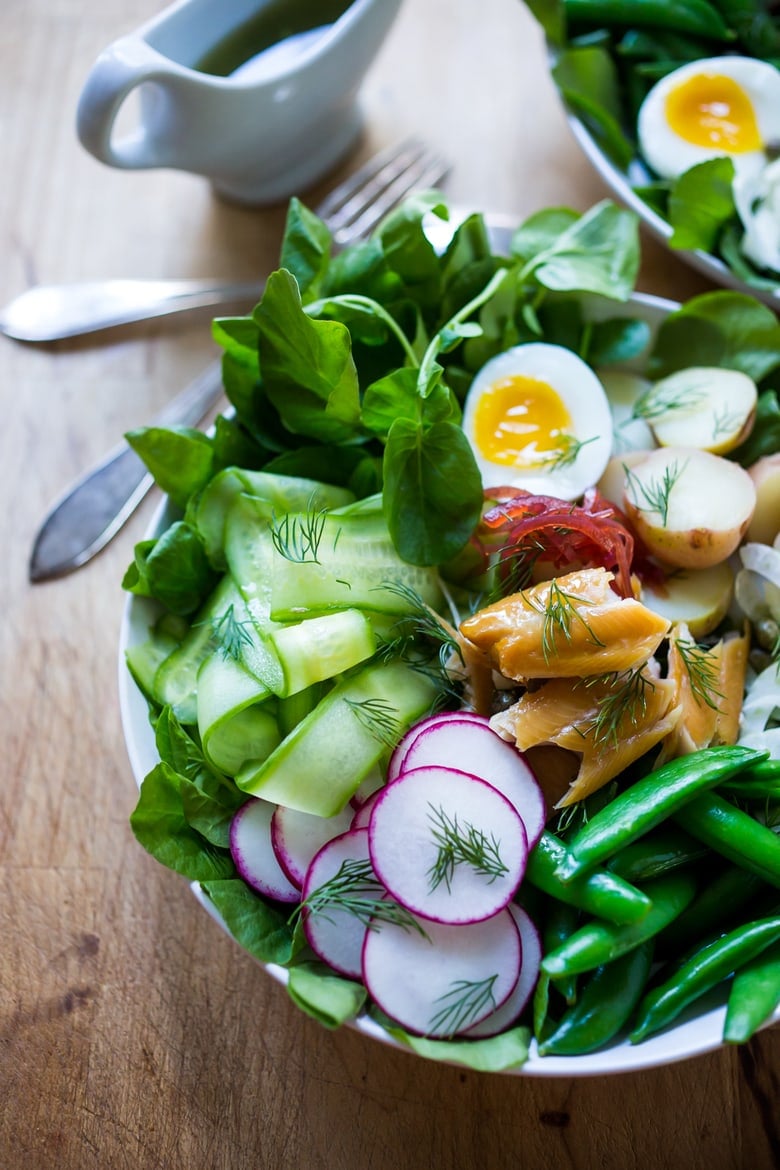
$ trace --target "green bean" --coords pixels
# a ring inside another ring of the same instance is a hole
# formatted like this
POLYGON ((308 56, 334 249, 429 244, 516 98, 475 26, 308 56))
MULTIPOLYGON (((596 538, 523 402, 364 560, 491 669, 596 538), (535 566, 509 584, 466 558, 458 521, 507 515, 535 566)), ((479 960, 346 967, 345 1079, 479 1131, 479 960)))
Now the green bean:
POLYGON ((673 826, 663 825, 638 841, 625 847, 607 863, 607 869, 633 883, 641 883, 690 864, 707 856, 709 849, 689 835, 673 826))
POLYGON ((673 4, 660 0, 565 0, 565 12, 569 22, 590 23, 634 27, 649 27, 694 33, 714 40, 725 41, 733 38, 720 13, 704 0, 682 0, 673 4))
POLYGON ((629 787, 585 824, 568 843, 568 856, 563 859, 556 870, 563 883, 602 862, 665 820, 706 788, 710 788, 749 765, 767 757, 767 753, 740 746, 723 745, 706 749, 672 760, 629 787))
POLYGON ((776 915, 770 918, 750 922, 717 939, 700 949, 677 969, 666 981, 648 993, 639 1005, 636 1022, 630 1033, 631 1042, 636 1043, 671 1023, 688 1006, 780 939, 780 916, 776 915))
MULTIPOLYGON (((580 916, 578 909, 572 905, 561 902, 556 899, 550 899, 544 921, 542 936, 543 953, 549 953, 565 942, 578 929, 580 916)), ((577 976, 565 976, 555 980, 555 988, 568 1004, 574 1004, 577 996, 577 976)))
POLYGON ((749 1040, 762 1025, 767 1022, 780 1004, 780 944, 776 943, 768 948, 739 970, 735 975, 729 995, 723 1034, 724 1042, 741 1043, 749 1040))
POLYGON ((738 866, 729 865, 714 876, 707 876, 692 902, 658 937, 655 951, 665 956, 675 956, 690 948, 692 944, 698 945, 715 931, 729 928, 735 916, 754 900, 767 886, 759 877, 742 869, 738 866))
POLYGON ((696 881, 690 874, 680 872, 660 878, 646 886, 646 893, 651 897, 652 905, 644 919, 637 923, 622 925, 595 920, 584 925, 567 940, 542 958, 542 970, 552 978, 586 972, 610 962, 653 937, 679 915, 696 893, 696 881))
POLYGON ((590 913, 617 923, 637 922, 647 914, 650 908, 650 900, 647 895, 618 876, 605 870, 595 870, 564 884, 557 876, 557 869, 568 862, 568 848, 551 833, 545 832, 529 856, 525 875, 528 881, 552 897, 590 913))
POLYGON ((599 967, 595 970, 582 991, 576 1004, 565 1013, 555 1030, 539 1043, 539 1054, 575 1055, 594 1051, 611 1041, 625 1025, 631 1016, 645 988, 651 965, 653 952, 653 941, 648 940, 615 960, 599 967))
POLYGON ((688 832, 736 864, 775 886, 780 886, 780 838, 750 815, 713 793, 703 793, 675 813, 675 820, 688 832))
POLYGON ((751 799, 780 798, 780 760, 768 759, 757 764, 718 785, 718 790, 733 796, 751 799))

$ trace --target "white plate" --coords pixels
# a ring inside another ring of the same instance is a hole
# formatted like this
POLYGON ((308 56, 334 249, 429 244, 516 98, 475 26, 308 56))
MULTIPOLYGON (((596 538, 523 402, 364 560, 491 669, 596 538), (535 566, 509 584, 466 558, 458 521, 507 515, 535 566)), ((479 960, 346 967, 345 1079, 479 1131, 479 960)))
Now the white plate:
MULTIPOLYGON (((653 236, 668 248, 673 231, 669 224, 638 196, 633 188, 652 181, 652 177, 638 157, 631 163, 627 171, 620 170, 602 150, 583 122, 566 108, 564 104, 567 120, 578 143, 594 168, 618 199, 637 214, 653 236)), ((671 253, 717 284, 752 296, 780 312, 780 290, 769 290, 749 284, 740 278, 721 260, 712 254, 699 250, 670 249, 671 253)))
MULTIPOLYGON (((726 1003, 720 1002, 702 1012, 695 1009, 674 1026, 634 1046, 626 1042, 616 1043, 596 1053, 574 1057, 538 1056, 534 1043, 527 1064, 508 1075, 543 1077, 575 1077, 614 1074, 660 1066, 697 1056, 721 1047, 726 1003)), ((119 691, 122 722, 131 765, 137 784, 159 761, 145 701, 126 669, 124 658, 126 649, 145 639, 157 610, 152 602, 130 595, 125 608, 119 643, 119 691)), ((599 298, 590 299, 593 318, 626 315, 643 317, 654 330, 668 313, 678 307, 674 302, 636 293, 627 304, 622 304, 599 298)), ((367 1037, 408 1051, 368 1017, 360 1017, 350 1025, 367 1037)), ((159 535, 174 517, 164 502, 158 509, 147 534, 148 539, 159 535)), ((200 903, 228 934, 227 927, 197 883, 191 883, 192 890, 200 903)), ((261 964, 272 977, 284 985, 289 973, 275 964, 261 964)), ((780 1021, 780 1008, 773 1019, 780 1021)))

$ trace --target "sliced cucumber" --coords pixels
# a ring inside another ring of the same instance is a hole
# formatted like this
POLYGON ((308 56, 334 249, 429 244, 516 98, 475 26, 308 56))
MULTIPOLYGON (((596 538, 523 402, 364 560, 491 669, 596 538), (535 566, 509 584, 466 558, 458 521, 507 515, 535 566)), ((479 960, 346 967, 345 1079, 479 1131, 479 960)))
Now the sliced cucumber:
POLYGON ((205 659, 200 668, 197 679, 197 705, 198 727, 205 755, 216 769, 232 776, 246 761, 263 761, 278 744, 282 738, 273 709, 265 701, 269 695, 267 687, 235 660, 218 651, 205 659))
POLYGON ((388 735, 398 739, 411 724, 428 710, 437 691, 430 679, 403 663, 397 662, 372 663, 350 677, 337 683, 313 711, 300 722, 263 764, 241 768, 235 780, 242 789, 270 801, 322 816, 332 816, 340 811, 387 749, 388 735))
POLYGON ((301 622, 279 628, 272 633, 271 639, 282 666, 284 674, 284 695, 289 696, 314 684, 344 672, 373 656, 376 650, 376 638, 368 618, 358 610, 350 609, 310 618, 301 622))

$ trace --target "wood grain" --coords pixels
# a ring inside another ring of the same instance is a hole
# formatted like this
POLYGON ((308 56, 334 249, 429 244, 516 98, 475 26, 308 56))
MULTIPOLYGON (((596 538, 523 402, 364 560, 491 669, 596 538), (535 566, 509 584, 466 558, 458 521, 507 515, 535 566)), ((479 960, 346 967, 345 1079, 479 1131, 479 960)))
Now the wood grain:
MULTIPOLYGON (((85 341, 35 348, 0 339, 1 448, 0 711, 4 765, 0 802, 0 1163, 3 1170, 244 1170, 393 1170, 540 1167, 617 1170, 689 1167, 770 1169, 780 1160, 780 1032, 763 1033, 747 1047, 617 1079, 545 1080, 482 1075, 428 1064, 345 1031, 329 1033, 301 1015, 269 977, 224 936, 195 903, 185 883, 158 866, 136 846, 127 824, 135 793, 120 726, 115 681, 122 573, 151 516, 151 498, 107 551, 73 577, 34 587, 27 583, 27 558, 36 527, 51 499, 128 428, 142 423, 215 354, 205 315, 133 328, 85 341)), ((0 303, 36 282, 117 276, 258 275, 273 266, 284 210, 238 208, 217 200, 199 178, 170 172, 123 173, 102 166, 81 150, 74 133, 75 105, 86 72, 102 46, 160 10, 154 0, 5 0, 0 55, 1 234, 0 303)), ((448 189, 456 202, 522 216, 545 205, 588 206, 606 194, 571 137, 548 77, 539 31, 518 0, 417 0, 406 4, 363 90, 366 130, 358 157, 415 130, 454 160, 448 189)), ((676 259, 648 241, 641 283, 646 290, 682 298, 707 286, 676 259)))

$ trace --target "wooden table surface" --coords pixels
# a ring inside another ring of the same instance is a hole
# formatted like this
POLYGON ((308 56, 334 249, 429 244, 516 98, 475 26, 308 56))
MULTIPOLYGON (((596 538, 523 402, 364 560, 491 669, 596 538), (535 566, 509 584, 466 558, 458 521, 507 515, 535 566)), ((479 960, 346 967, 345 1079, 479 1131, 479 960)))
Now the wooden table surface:
MULTIPOLYGON (((0 337, 2 536, 0 540, 0 714, 4 763, 0 813, 0 1164, 1 1170, 239 1170, 405 1170, 411 1168, 597 1167, 618 1170, 694 1167, 770 1169, 780 1160, 780 1030, 765 1031, 748 1046, 618 1078, 540 1079, 486 1075, 430 1064, 374 1043, 347 1029, 331 1034, 296 1011, 281 988, 231 942, 196 904, 184 881, 156 864, 135 842, 127 824, 136 794, 122 736, 116 688, 121 576, 157 502, 152 496, 102 556, 67 579, 29 585, 26 564, 36 527, 51 500, 128 429, 143 423, 215 355, 206 313, 68 343, 33 348, 0 337)), ((0 50, 1 235, 0 304, 35 283, 115 276, 258 276, 273 267, 285 209, 248 210, 215 200, 205 181, 182 173, 113 171, 88 156, 75 138, 75 106, 84 77, 101 47, 161 9, 156 0, 4 0, 0 50)), ((523 216, 545 205, 567 204, 583 210, 607 193, 574 144, 547 75, 540 32, 518 0, 408 0, 363 89, 366 131, 359 155, 416 131, 453 159, 448 193, 458 203, 523 216)), ((682 298, 706 287, 690 270, 647 241, 641 288, 682 298)))

